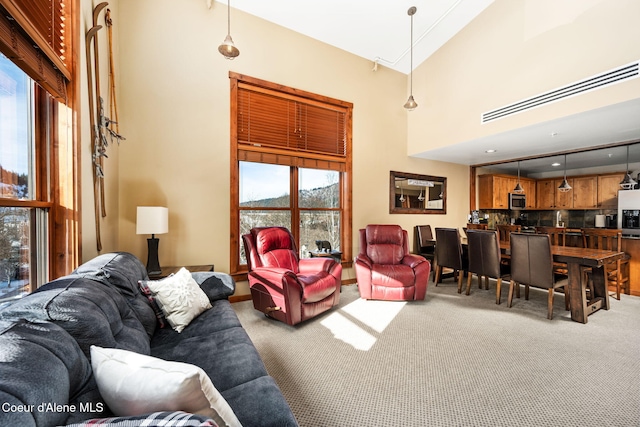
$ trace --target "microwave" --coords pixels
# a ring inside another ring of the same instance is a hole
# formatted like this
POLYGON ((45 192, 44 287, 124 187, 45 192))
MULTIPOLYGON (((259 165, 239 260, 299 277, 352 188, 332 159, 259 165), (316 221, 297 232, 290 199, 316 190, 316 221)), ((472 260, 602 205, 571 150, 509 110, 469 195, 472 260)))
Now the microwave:
POLYGON ((526 195, 524 194, 513 193, 509 193, 509 209, 514 210, 518 210, 525 209, 526 207, 526 195))

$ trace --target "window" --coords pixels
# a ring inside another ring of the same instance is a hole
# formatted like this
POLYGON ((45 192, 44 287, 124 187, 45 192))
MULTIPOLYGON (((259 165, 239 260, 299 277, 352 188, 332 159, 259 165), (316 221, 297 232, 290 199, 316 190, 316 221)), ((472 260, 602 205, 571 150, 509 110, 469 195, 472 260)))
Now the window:
MULTIPOLYGON (((39 274, 46 274, 47 262, 47 242, 40 239, 38 231, 47 228, 47 210, 38 201, 43 198, 37 186, 39 162, 35 154, 35 124, 34 120, 35 102, 35 85, 27 75, 0 53, 0 301, 16 298, 32 290, 39 274), (42 253, 41 262, 32 255, 36 253, 42 253)), ((45 145, 42 150, 45 155, 40 158, 46 158, 48 151, 45 145)))
POLYGON ((351 259, 351 104, 237 74, 231 72, 231 155, 232 159, 231 178, 233 184, 231 194, 231 273, 238 274, 246 272, 246 260, 240 236, 259 226, 283 226, 292 231, 302 258, 309 257, 309 251, 315 249, 315 240, 329 240, 333 249, 343 252, 343 261, 351 259))

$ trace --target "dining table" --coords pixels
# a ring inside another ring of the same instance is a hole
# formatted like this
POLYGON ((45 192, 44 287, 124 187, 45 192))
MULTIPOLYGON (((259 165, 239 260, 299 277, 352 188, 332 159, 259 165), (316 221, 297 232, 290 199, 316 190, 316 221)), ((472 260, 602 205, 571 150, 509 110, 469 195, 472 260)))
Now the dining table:
POLYGON ((589 315, 601 309, 609 310, 610 306, 605 265, 624 257, 624 252, 576 247, 552 246, 552 254, 555 262, 567 263, 571 316, 572 320, 582 323, 587 323, 589 315), (593 295, 588 302, 586 296, 586 283, 583 283, 583 267, 590 267, 593 284, 593 295))
MULTIPOLYGON (((571 320, 584 324, 588 323, 588 316, 601 309, 610 310, 609 295, 607 285, 605 265, 624 257, 624 252, 598 249, 551 245, 551 251, 554 262, 567 264, 571 320), (583 272, 585 267, 591 269, 591 278, 593 282, 593 294, 588 301, 586 293, 586 284, 583 280, 583 272)), ((500 246, 504 258, 509 258, 510 243, 501 241, 500 246)), ((467 245, 464 237, 461 241, 463 246, 467 245)))

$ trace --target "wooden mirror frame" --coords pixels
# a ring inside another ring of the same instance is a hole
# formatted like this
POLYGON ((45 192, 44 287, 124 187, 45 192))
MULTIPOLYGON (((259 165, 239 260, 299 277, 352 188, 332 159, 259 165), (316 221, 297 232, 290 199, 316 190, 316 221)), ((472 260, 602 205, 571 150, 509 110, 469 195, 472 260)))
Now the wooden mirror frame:
POLYGON ((434 176, 409 173, 393 171, 390 171, 389 190, 389 214, 446 214, 446 178, 434 176), (442 208, 438 208, 402 207, 396 206, 396 196, 400 195, 400 192, 396 193, 396 179, 409 179, 421 181, 435 182, 435 186, 440 185, 442 186, 441 198, 442 202, 442 208))

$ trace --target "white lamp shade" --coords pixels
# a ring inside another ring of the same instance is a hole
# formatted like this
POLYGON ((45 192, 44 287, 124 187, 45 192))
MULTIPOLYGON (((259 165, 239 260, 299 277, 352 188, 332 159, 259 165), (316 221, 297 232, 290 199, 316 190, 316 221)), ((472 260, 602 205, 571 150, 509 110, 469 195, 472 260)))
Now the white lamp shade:
POLYGON ((136 234, 161 234, 168 233, 168 208, 164 207, 148 206, 137 206, 136 234))

